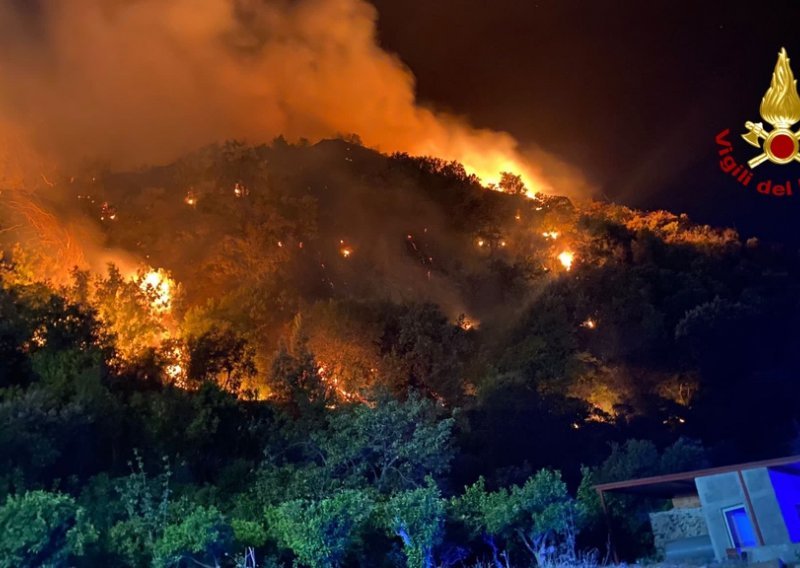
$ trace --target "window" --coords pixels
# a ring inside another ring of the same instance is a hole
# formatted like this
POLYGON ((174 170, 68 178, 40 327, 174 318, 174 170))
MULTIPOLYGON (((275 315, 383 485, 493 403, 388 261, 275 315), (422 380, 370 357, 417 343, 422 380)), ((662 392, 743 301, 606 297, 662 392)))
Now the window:
POLYGON ((754 528, 745 507, 740 505, 722 510, 725 519, 732 545, 738 550, 749 547, 754 547, 757 545, 754 528))

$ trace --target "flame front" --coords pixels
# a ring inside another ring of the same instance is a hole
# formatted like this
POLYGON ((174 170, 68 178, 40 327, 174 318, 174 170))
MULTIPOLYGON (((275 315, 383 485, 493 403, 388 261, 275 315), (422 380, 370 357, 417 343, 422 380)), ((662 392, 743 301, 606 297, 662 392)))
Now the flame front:
POLYGON ((574 260, 574 254, 570 251, 563 251, 557 257, 559 261, 562 265, 567 271, 571 270, 574 260))
POLYGON ((797 92, 796 81, 791 70, 790 63, 786 50, 782 48, 779 54, 778 59, 773 73, 770 87, 762 99, 760 107, 760 114, 766 121, 778 128, 788 128, 800 119, 800 98, 797 92))
POLYGON ((172 294, 173 282, 166 273, 158 269, 148 271, 142 278, 139 283, 140 288, 149 297, 151 308, 158 313, 170 312, 172 301, 172 294))

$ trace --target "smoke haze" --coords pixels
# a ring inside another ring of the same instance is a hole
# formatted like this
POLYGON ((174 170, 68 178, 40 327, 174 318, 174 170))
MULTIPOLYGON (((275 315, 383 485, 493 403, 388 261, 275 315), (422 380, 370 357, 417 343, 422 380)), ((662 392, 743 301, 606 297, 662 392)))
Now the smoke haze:
POLYGON ((463 120, 416 104, 413 75, 396 57, 381 49, 376 40, 376 9, 363 0, 54 0, 24 3, 3 3, 0 13, 0 123, 25 134, 40 152, 71 163, 88 158, 102 159, 119 168, 163 162, 208 143, 234 137, 258 143, 280 134, 290 139, 305 137, 314 140, 342 133, 357 133, 366 145, 386 152, 401 151, 458 160, 486 181, 494 181, 502 169, 521 173, 533 190, 550 190, 541 173, 523 158, 514 139, 508 134, 472 128, 463 120))

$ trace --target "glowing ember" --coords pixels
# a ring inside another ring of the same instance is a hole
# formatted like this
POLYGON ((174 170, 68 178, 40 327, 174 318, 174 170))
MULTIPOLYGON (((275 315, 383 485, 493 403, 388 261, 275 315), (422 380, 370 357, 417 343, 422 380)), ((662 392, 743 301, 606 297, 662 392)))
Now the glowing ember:
POLYGON ((234 186, 234 197, 239 198, 249 195, 249 189, 244 185, 237 182, 234 186))
POLYGON ((543 232, 542 235, 545 238, 554 240, 558 238, 560 233, 556 231, 550 231, 546 232, 543 232))
POLYGON ((195 207, 197 203, 197 198, 193 191, 188 191, 184 199, 184 202, 188 205, 192 207, 195 207))
POLYGON ((46 326, 42 325, 35 329, 31 337, 30 342, 37 347, 44 347, 47 342, 47 330, 46 326))
POLYGON ((345 258, 349 258, 352 254, 353 250, 349 247, 342 247, 340 250, 340 254, 345 258))
POLYGON ((117 213, 115 207, 107 202, 105 202, 101 205, 100 216, 101 221, 110 220, 112 221, 117 219, 117 213))
POLYGON ((569 251, 565 251, 560 253, 557 258, 562 265, 567 271, 571 270, 574 260, 574 253, 569 251))
POLYGON ((593 319, 589 318, 588 318, 583 322, 582 321, 581 326, 588 329, 595 329, 596 327, 596 323, 593 319))
MULTIPOLYGON (((346 390, 342 385, 339 378, 335 375, 325 363, 319 362, 317 370, 317 374, 329 393, 332 394, 341 401, 358 401, 365 402, 358 393, 346 390)), ((329 406, 329 408, 335 408, 335 404, 329 406)))
POLYGON ((485 242, 483 239, 479 239, 477 240, 477 244, 480 248, 481 247, 485 246, 486 243, 485 242))
POLYGON ((456 325, 465 331, 468 331, 479 328, 480 323, 479 321, 466 315, 467 314, 460 314, 456 322, 456 325))

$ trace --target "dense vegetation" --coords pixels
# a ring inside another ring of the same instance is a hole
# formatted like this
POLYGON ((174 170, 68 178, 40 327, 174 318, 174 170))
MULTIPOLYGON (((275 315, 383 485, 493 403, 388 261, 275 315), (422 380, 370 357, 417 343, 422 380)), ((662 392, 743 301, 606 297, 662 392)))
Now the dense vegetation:
MULTIPOLYGON (((146 278, 111 266, 104 272, 72 270, 36 239, 14 247, 14 232, 7 231, 0 292, 0 566, 241 566, 444 565, 489 562, 496 566, 591 561, 590 550, 606 555, 607 529, 591 489, 593 483, 789 453, 796 444, 800 389, 796 389, 800 267, 795 252, 693 224, 682 215, 637 212, 609 204, 574 204, 556 197, 527 198, 520 180, 507 174, 496 191, 486 191, 457 164, 400 155, 386 157, 344 140, 292 147, 279 140, 268 148, 232 143, 203 150, 170 166, 122 174, 98 170, 53 182, 56 190, 36 201, 72 225, 83 223, 103 241, 92 245, 116 253, 118 266, 140 257, 178 281, 166 302, 146 278)), ((616 546, 624 557, 648 554, 646 504, 619 498, 610 503, 616 546)), ((6 205, 0 222, 10 227, 14 208, 6 205)))

